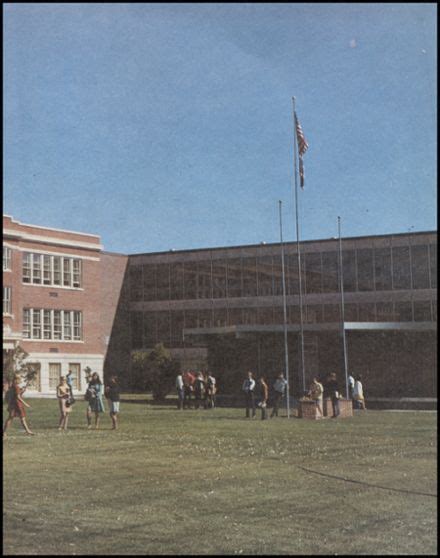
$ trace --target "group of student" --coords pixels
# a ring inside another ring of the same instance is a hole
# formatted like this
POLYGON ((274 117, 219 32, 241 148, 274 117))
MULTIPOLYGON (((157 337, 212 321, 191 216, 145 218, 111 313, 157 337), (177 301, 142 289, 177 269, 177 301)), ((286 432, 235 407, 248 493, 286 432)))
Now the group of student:
MULTIPOLYGON (((333 372, 327 375, 323 382, 319 377, 314 377, 307 393, 306 397, 315 401, 318 418, 324 418, 323 403, 324 398, 330 399, 332 406, 332 418, 336 418, 340 415, 339 402, 341 398, 336 373, 333 372)), ((246 402, 246 417, 256 417, 256 401, 258 400, 257 406, 261 408, 261 419, 264 420, 268 418, 267 413, 267 408, 269 397, 269 387, 264 376, 256 382, 253 373, 249 371, 246 378, 243 383, 242 388, 245 394, 246 402)), ((359 409, 366 410, 363 388, 360 375, 355 378, 351 374, 348 378, 349 392, 355 409, 359 409)), ((287 382, 282 373, 280 373, 273 385, 272 401, 273 409, 270 418, 278 416, 279 406, 286 390, 287 382)))
MULTIPOLYGON (((242 390, 245 394, 246 410, 246 418, 255 418, 256 414, 256 405, 261 409, 261 420, 267 420, 267 408, 269 397, 269 387, 264 376, 260 377, 257 384, 253 372, 249 371, 242 385, 242 390)), ((278 416, 279 406, 286 389, 287 381, 280 372, 273 386, 273 408, 270 417, 278 416)))
MULTIPOLYGON (((111 377, 109 383, 104 387, 98 373, 94 372, 86 376, 87 386, 84 398, 88 403, 86 412, 87 428, 92 429, 92 417, 95 416, 95 430, 99 427, 100 416, 105 410, 103 395, 107 398, 110 408, 110 415, 112 422, 112 429, 117 429, 120 403, 120 389, 116 376, 111 377)), ((3 431, 3 437, 6 437, 6 433, 14 418, 19 418, 26 433, 30 435, 34 434, 27 425, 25 408, 31 407, 22 397, 28 385, 22 385, 23 378, 17 373, 7 386, 5 396, 8 408, 8 414, 3 431)), ((58 427, 59 431, 66 431, 68 426, 68 420, 75 402, 73 391, 72 371, 65 376, 61 376, 56 390, 56 394, 59 404, 60 417, 58 427)))
POLYGON ((209 372, 203 372, 185 371, 179 373, 176 378, 177 406, 179 410, 191 408, 194 402, 195 410, 201 407, 205 409, 213 409, 215 406, 215 397, 217 390, 216 378, 209 372))
MULTIPOLYGON (((324 416, 323 409, 323 400, 325 396, 330 399, 332 403, 332 409, 333 413, 332 418, 336 418, 340 415, 339 402, 341 398, 336 373, 330 373, 322 383, 319 377, 314 377, 306 396, 315 401, 319 419, 324 416)), ((364 394, 363 393, 362 378, 359 374, 355 379, 351 373, 348 377, 349 396, 352 401, 354 409, 366 410, 364 394)))

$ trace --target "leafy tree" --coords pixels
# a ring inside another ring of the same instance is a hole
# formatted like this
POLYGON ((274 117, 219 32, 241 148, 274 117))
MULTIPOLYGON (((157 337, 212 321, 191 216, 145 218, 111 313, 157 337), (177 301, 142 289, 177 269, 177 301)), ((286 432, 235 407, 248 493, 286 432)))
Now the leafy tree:
POLYGON ((26 387, 33 381, 37 373, 37 371, 31 363, 26 363, 25 360, 29 356, 27 352, 18 345, 13 349, 3 352, 3 368, 4 380, 11 384, 16 374, 20 375, 25 383, 26 387))
POLYGON ((132 388, 143 391, 151 391, 155 400, 159 400, 163 399, 173 390, 175 383, 175 379, 180 369, 180 363, 172 358, 168 350, 161 344, 157 344, 150 352, 137 351, 132 354, 132 388))

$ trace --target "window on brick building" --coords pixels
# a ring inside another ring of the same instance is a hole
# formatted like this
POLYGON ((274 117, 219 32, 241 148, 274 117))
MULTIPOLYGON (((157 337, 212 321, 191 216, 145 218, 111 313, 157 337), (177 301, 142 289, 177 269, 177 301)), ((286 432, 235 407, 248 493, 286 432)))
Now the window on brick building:
POLYGON ((51 285, 52 283, 51 262, 51 257, 47 255, 43 255, 43 284, 46 285, 51 285))
POLYGON ((32 276, 31 267, 31 254, 29 253, 23 253, 22 268, 22 279, 23 283, 31 283, 31 274, 32 276))
POLYGON ((82 330, 82 312, 78 311, 39 309, 23 309, 23 337, 27 339, 37 339, 67 341, 81 341, 83 337, 82 330))
POLYGON ((42 279, 41 276, 41 269, 42 271, 41 260, 42 258, 40 254, 32 254, 32 283, 35 284, 41 284, 42 279))
POLYGON ((62 328, 61 315, 61 311, 59 310, 54 310, 53 313, 53 325, 54 339, 57 340, 61 340, 62 338, 62 328))
POLYGON ((76 390, 80 390, 81 389, 80 382, 80 364, 78 363, 69 363, 68 368, 71 373, 70 377, 72 381, 72 388, 76 390))
POLYGON ((46 339, 51 339, 52 337, 52 327, 51 310, 43 310, 43 338, 46 339))
POLYGON ((41 309, 33 309, 32 312, 32 338, 35 339, 41 339, 41 309))
POLYGON ((49 389, 53 390, 57 390, 56 389, 59 384, 61 373, 61 364, 59 363, 49 363, 49 389))
POLYGON ((32 380, 27 383, 27 390, 30 391, 41 391, 41 364, 39 363, 28 363, 28 366, 31 371, 34 372, 34 376, 33 376, 32 380))
POLYGON ((63 320, 64 324, 64 340, 71 340, 72 338, 72 329, 71 312, 69 311, 65 311, 63 312, 64 316, 63 320))
POLYGON ((10 248, 6 246, 3 246, 3 271, 10 270, 11 270, 11 254, 12 252, 10 248))
POLYGON ((72 284, 71 267, 71 260, 68 258, 63 258, 63 286, 68 286, 69 288, 72 284))
POLYGON ((56 285, 61 285, 61 257, 55 256, 53 258, 53 284, 56 285))
POLYGON ((76 340, 81 340, 82 338, 82 313, 78 311, 73 311, 73 339, 76 340))
POLYGON ((7 286, 3 286, 3 314, 12 314, 12 306, 11 295, 12 291, 11 287, 7 286))
POLYGON ((30 313, 30 309, 23 309, 23 319, 22 330, 23 338, 27 339, 31 338, 31 326, 30 313))
POLYGON ((78 288, 82 287, 82 264, 81 260, 77 259, 73 259, 72 261, 73 275, 73 287, 78 288))

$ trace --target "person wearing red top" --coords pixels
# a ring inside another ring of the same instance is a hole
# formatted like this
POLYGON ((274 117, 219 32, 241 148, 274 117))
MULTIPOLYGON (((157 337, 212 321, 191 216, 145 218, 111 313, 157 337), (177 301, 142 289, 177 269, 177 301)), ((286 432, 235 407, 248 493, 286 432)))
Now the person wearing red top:
POLYGON ((19 385, 21 380, 20 376, 16 375, 13 382, 8 391, 9 394, 8 399, 8 411, 9 415, 5 423, 3 431, 3 437, 6 437, 6 432, 13 419, 16 417, 20 418, 22 424, 27 434, 32 435, 34 434, 29 428, 26 421, 25 407, 31 408, 22 398, 22 395, 24 391, 19 385))

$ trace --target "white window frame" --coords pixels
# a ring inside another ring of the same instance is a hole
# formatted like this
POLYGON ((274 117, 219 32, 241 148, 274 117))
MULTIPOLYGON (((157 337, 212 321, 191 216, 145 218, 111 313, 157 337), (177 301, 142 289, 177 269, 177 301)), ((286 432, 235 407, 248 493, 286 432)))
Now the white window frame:
POLYGON ((22 282, 25 284, 72 289, 82 289, 82 260, 78 258, 60 256, 41 253, 27 252, 23 252, 22 269, 22 282), (35 280, 39 278, 39 283, 35 280))
POLYGON ((23 325, 22 330, 24 339, 31 339, 31 309, 27 308, 23 308, 23 325))
POLYGON ((12 315, 12 287, 8 286, 3 286, 3 315, 12 315))
POLYGON ((11 248, 7 246, 3 246, 3 271, 11 271, 12 269, 11 264, 12 252, 11 248))
POLYGON ((23 308, 23 326, 22 328, 23 338, 30 340, 43 341, 68 342, 83 342, 82 319, 82 311, 45 309, 23 308), (34 336, 36 331, 41 332, 39 337, 34 336))

